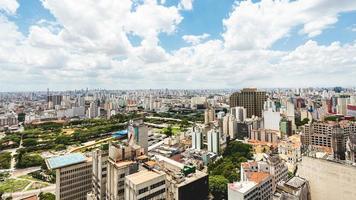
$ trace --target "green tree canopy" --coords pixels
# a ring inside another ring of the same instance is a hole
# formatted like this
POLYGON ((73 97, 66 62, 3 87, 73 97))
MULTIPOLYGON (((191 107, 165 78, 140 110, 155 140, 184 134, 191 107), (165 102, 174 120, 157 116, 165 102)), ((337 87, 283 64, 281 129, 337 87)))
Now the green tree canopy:
POLYGON ((211 175, 213 176, 209 176, 209 189, 211 193, 214 197, 214 199, 220 200, 227 199, 227 185, 229 182, 224 176, 220 175, 211 175))

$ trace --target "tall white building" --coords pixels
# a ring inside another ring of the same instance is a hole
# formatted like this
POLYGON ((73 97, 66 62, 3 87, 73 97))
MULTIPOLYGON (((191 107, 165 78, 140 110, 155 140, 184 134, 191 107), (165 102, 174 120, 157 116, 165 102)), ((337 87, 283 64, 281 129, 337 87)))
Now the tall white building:
POLYGON ((88 110, 88 117, 91 118, 95 118, 99 116, 100 114, 100 109, 97 105, 97 103, 98 102, 94 101, 92 102, 91 102, 89 107, 88 110))
POLYGON ((192 133, 192 148, 194 149, 201 150, 203 146, 202 147, 203 141, 203 136, 202 132, 199 128, 195 127, 194 126, 192 133))
POLYGON ((247 116, 247 112, 245 108, 243 107, 233 107, 231 108, 230 109, 230 114, 233 115, 238 122, 242 122, 246 120, 247 116))
POLYGON ((276 107, 274 104, 274 102, 268 99, 265 103, 264 105, 263 116, 264 124, 264 128, 267 129, 279 131, 280 129, 280 121, 281 119, 280 112, 277 112, 276 107))
POLYGON ((216 153, 219 153, 220 151, 220 135, 218 131, 214 129, 213 129, 209 131, 208 130, 207 137, 208 147, 208 151, 216 153))

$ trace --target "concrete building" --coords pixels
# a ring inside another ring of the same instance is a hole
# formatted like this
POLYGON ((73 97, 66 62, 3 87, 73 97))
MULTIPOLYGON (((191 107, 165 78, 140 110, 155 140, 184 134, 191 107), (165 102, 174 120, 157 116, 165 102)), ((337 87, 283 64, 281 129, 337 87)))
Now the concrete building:
POLYGON ((0 115, 0 127, 9 126, 18 125, 18 116, 16 114, 12 113, 6 113, 8 114, 0 115))
POLYGON ((167 177, 167 195, 166 200, 204 200, 208 199, 209 192, 208 185, 208 174, 205 173, 198 170, 192 166, 186 166, 183 164, 168 158, 158 155, 156 155, 157 164, 160 169, 167 174, 166 179, 167 177))
POLYGON ((298 135, 295 135, 291 136, 287 139, 279 142, 278 145, 278 153, 281 158, 286 161, 288 168, 290 171, 294 171, 294 170, 296 166, 297 162, 301 161, 302 156, 301 151, 301 145, 300 138, 298 135))
POLYGON ((278 155, 272 156, 265 154, 264 153, 263 160, 261 161, 247 162, 241 163, 241 168, 240 173, 241 181, 248 181, 249 179, 249 173, 254 172, 264 172, 270 174, 272 177, 272 185, 273 193, 276 189, 276 187, 279 182, 287 180, 288 174, 288 169, 284 161, 280 159, 278 155))
POLYGON ((195 127, 193 128, 192 137, 192 148, 194 149, 201 150, 203 147, 203 135, 202 130, 197 127, 195 127))
POLYGON ((316 148, 320 149, 320 147, 325 147, 331 149, 333 154, 334 154, 334 158, 345 160, 346 144, 348 138, 351 134, 356 132, 356 123, 348 120, 344 120, 339 122, 330 121, 326 122, 317 122, 309 124, 304 125, 303 131, 301 137, 302 147, 305 149, 310 149, 312 150, 316 148))
POLYGON ((274 102, 268 99, 264 104, 263 115, 264 124, 264 128, 267 129, 279 131, 280 130, 280 126, 281 116, 279 111, 277 111, 276 107, 274 104, 274 102))
POLYGON ((287 181, 283 181, 281 182, 277 185, 277 189, 273 196, 273 200, 311 200, 311 196, 309 188, 309 184, 308 181, 300 177, 293 177, 287 181))
POLYGON ((220 151, 220 136, 219 131, 218 131, 214 129, 213 129, 209 131, 208 130, 207 137, 208 147, 208 151, 213 152, 218 154, 220 151))
POLYGON ((145 153, 147 154, 148 150, 148 128, 144 123, 142 119, 138 119, 134 120, 131 120, 129 124, 128 131, 128 141, 130 145, 134 145, 134 144, 138 145, 143 148, 145 153))
POLYGON ((243 107, 234 107, 230 108, 230 114, 233 115, 238 122, 244 122, 246 120, 247 116, 247 110, 243 107))
POLYGON ((100 114, 100 108, 98 106, 96 101, 92 101, 94 102, 91 102, 89 107, 88 110, 88 118, 95 118, 99 116, 100 114))
POLYGON ((258 92, 256 88, 245 88, 240 91, 241 92, 236 92, 231 95, 230 98, 230 107, 241 107, 245 108, 247 112, 246 117, 251 118, 253 115, 256 116, 262 117, 262 113, 263 105, 267 98, 266 96, 266 92, 264 91, 259 91, 258 92))
POLYGON ((93 156, 92 157, 93 161, 92 174, 92 190, 90 194, 94 196, 96 200, 105 200, 106 196, 107 171, 108 153, 108 152, 103 150, 97 149, 92 152, 93 156))
POLYGON ((211 107, 207 107, 209 108, 205 109, 204 114, 204 122, 205 124, 209 124, 215 121, 215 109, 211 107))
POLYGON ((331 160, 318 159, 313 157, 303 156, 302 161, 298 166, 297 175, 307 180, 308 180, 310 187, 311 199, 315 200, 319 200, 350 199, 356 199, 356 179, 353 177, 356 177, 356 167, 354 166, 331 160))
POLYGON ((153 171, 143 170, 125 177, 125 200, 145 200, 143 199, 161 200, 166 199, 166 174, 162 172, 158 171, 153 171))
POLYGON ((45 160, 48 168, 56 171, 56 200, 85 200, 87 196, 87 193, 91 191, 92 187, 92 160, 79 153, 75 153, 62 156, 54 157, 45 160))
POLYGON ((273 196, 272 187, 272 176, 265 172, 249 172, 248 175, 247 180, 242 181, 228 184, 228 199, 231 200, 272 200, 272 194, 273 196))
POLYGON ((109 146, 109 154, 107 166, 107 173, 106 196, 106 200, 123 200, 125 193, 125 177, 138 171, 138 163, 133 160, 144 153, 142 148, 136 148, 115 143, 111 143, 109 146))
POLYGON ((252 129, 250 133, 249 139, 254 140, 263 141, 261 142, 278 143, 279 141, 279 133, 278 131, 263 129, 252 129))

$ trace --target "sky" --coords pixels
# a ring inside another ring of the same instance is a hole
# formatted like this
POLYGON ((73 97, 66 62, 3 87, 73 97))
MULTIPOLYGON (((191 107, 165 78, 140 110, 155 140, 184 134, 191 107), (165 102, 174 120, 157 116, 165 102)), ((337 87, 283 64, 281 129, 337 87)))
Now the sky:
POLYGON ((179 89, 260 87, 264 88, 283 87, 330 87, 334 86, 355 87, 356 79, 356 0, 256 0, 252 1, 216 0, 63 0, 0 0, 0 91, 22 91, 47 90, 69 90, 85 88, 128 89, 149 89, 166 88, 179 89))

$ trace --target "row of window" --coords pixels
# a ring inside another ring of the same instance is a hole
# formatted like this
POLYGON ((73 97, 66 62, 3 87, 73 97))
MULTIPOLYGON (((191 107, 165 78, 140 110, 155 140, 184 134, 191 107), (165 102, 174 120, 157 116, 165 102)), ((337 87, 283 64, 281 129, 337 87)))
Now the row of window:
POLYGON ((144 197, 139 199, 140 200, 149 200, 164 193, 165 193, 165 189, 162 189, 158 191, 150 194, 144 197))

